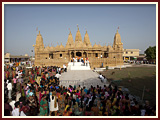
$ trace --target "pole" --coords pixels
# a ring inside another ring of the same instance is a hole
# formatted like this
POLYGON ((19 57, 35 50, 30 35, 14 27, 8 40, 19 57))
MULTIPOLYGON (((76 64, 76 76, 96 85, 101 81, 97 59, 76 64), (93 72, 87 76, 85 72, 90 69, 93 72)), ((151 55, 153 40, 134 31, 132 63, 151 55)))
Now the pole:
POLYGON ((32 64, 34 64, 33 57, 33 49, 32 52, 32 64))
POLYGON ((143 102, 144 95, 145 87, 144 85, 142 96, 142 100, 143 102))

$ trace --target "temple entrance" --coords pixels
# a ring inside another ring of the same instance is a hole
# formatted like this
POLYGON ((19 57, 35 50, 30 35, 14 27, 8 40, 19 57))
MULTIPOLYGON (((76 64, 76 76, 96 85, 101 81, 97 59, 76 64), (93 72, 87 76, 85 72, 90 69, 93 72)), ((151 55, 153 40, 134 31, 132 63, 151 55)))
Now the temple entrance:
POLYGON ((82 53, 80 52, 76 52, 76 56, 81 57, 82 55, 82 53))
POLYGON ((83 55, 86 59, 87 57, 87 53, 85 52, 84 51, 83 55))
POLYGON ((71 52, 71 58, 75 57, 74 56, 74 52, 71 52))

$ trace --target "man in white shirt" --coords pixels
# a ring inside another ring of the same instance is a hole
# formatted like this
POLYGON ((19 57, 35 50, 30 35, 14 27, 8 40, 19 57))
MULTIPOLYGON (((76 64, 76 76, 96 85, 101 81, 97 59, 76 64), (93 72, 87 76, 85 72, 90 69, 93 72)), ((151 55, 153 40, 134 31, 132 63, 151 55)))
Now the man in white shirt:
POLYGON ((12 111, 12 116, 26 116, 23 111, 20 111, 19 109, 20 103, 18 102, 16 102, 15 105, 16 108, 12 111))
POLYGON ((102 79, 103 77, 101 73, 100 72, 99 78, 102 79))
POLYGON ((22 72, 18 71, 18 76, 21 77, 22 77, 22 72))
POLYGON ((8 85, 9 81, 7 78, 6 84, 8 85))
POLYGON ((59 74, 61 74, 61 68, 59 66, 59 74))
POLYGON ((61 76, 58 72, 55 76, 57 78, 59 78, 61 76))
POLYGON ((65 63, 63 66, 65 73, 67 71, 66 68, 67 70, 65 63))
POLYGON ((12 98, 12 100, 9 104, 11 105, 13 110, 14 110, 15 106, 15 104, 16 100, 15 102, 16 98, 14 95, 12 98))
POLYGON ((12 88, 12 84, 10 79, 9 82, 7 86, 8 92, 8 98, 11 99, 12 97, 11 96, 12 88))
POLYGON ((87 62, 85 58, 85 67, 87 64, 87 62))
POLYGON ((63 64, 63 68, 65 69, 65 64, 63 64))
POLYGON ((107 79, 104 75, 103 83, 107 84, 105 83, 107 83, 107 79))

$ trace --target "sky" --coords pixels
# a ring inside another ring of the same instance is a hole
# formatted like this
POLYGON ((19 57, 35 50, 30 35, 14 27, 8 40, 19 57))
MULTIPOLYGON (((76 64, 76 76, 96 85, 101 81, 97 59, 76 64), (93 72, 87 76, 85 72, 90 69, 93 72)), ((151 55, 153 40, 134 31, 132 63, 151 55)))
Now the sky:
POLYGON ((124 49, 140 49, 140 53, 143 54, 146 49, 150 46, 156 46, 156 4, 145 4, 141 5, 133 4, 99 4, 90 4, 86 5, 82 4, 75 4, 71 5, 63 4, 38 4, 34 5, 24 4, 5 4, 4 7, 4 53, 8 52, 12 55, 22 55, 26 54, 31 55, 35 54, 30 51, 35 49, 33 47, 36 43, 36 37, 39 30, 43 38, 43 42, 45 46, 51 46, 51 44, 55 46, 62 43, 64 46, 66 45, 70 28, 74 41, 77 30, 77 23, 81 32, 82 40, 84 40, 84 36, 87 29, 87 31, 92 45, 96 44, 107 45, 113 45, 114 37, 118 27, 119 27, 119 32, 121 36, 121 40, 124 49), (35 29, 38 28, 38 31, 35 29))

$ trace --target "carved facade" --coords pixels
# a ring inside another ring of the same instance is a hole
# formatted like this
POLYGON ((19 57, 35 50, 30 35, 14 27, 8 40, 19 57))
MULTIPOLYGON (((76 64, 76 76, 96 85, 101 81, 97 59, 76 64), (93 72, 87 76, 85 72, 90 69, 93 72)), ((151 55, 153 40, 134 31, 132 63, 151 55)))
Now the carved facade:
POLYGON ((43 40, 39 30, 39 34, 37 35, 35 49, 35 65, 38 66, 58 66, 62 67, 64 63, 65 64, 69 64, 67 63, 70 62, 73 57, 81 58, 86 59, 84 58, 88 58, 90 65, 91 68, 97 67, 101 67, 102 64, 102 62, 104 67, 109 66, 119 66, 123 65, 123 44, 121 41, 121 37, 117 30, 116 34, 115 34, 113 46, 107 45, 109 46, 104 45, 106 46, 97 45, 96 42, 92 47, 87 31, 86 31, 83 42, 82 39, 81 34, 78 28, 74 42, 73 37, 70 30, 68 37, 68 38, 65 48, 62 44, 55 47, 54 46, 48 47, 50 46, 44 47, 43 40), (101 57, 102 54, 102 59, 101 57))

